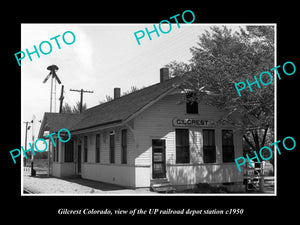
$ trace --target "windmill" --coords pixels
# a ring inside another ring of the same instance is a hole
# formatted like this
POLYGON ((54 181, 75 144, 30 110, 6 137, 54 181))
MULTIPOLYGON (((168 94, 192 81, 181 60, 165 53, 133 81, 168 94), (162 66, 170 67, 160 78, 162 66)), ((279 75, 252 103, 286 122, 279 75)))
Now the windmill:
POLYGON ((59 68, 55 65, 50 65, 52 66, 48 66, 47 69, 51 71, 50 72, 46 77, 43 82, 44 83, 48 82, 47 81, 50 77, 51 75, 51 84, 50 101, 50 112, 52 112, 52 96, 54 93, 54 109, 55 107, 54 112, 56 108, 56 80, 60 85, 61 83, 61 82, 56 73, 56 72, 59 68), (55 87, 55 91, 53 94, 53 79, 55 79, 55 84, 54 82, 55 87))

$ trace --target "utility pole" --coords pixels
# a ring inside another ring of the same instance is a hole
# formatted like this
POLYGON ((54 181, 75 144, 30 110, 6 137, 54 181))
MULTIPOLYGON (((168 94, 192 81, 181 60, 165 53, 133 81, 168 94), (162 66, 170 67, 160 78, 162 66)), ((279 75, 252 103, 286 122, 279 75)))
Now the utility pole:
POLYGON ((70 91, 74 91, 79 92, 81 93, 80 102, 80 113, 82 113, 83 98, 83 93, 93 93, 93 91, 89 91, 81 89, 81 90, 70 89, 70 91))
POLYGON ((59 99, 60 100, 60 104, 59 113, 63 112, 62 111, 62 107, 64 98, 63 93, 64 89, 64 85, 62 85, 61 91, 61 95, 59 99))
MULTIPOLYGON (((31 123, 32 123, 32 143, 34 143, 35 135, 34 137, 35 125, 36 117, 37 116, 33 115, 31 123)), ((33 167, 34 165, 34 154, 31 154, 31 176, 36 176, 36 172, 33 167)), ((34 152, 34 144, 32 144, 32 149, 34 152)))
MULTIPOLYGON (((33 123, 31 122, 25 121, 27 122, 23 122, 26 124, 25 137, 25 153, 27 149, 27 130, 31 129, 30 128, 30 125, 28 128, 28 123, 33 123)), ((26 158, 28 157, 24 157, 24 168, 26 165, 26 160, 27 162, 26 158)), ((27 154, 26 152, 25 154, 27 154)))

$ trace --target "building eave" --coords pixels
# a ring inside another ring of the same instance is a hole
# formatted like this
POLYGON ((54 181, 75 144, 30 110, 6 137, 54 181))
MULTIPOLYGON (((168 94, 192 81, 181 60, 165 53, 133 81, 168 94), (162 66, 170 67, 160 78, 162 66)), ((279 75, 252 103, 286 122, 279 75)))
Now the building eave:
POLYGON ((70 131, 72 135, 82 134, 87 133, 94 132, 103 129, 105 129, 113 127, 122 125, 122 120, 114 120, 116 121, 105 122, 107 123, 98 124, 87 127, 74 130, 71 129, 70 131))

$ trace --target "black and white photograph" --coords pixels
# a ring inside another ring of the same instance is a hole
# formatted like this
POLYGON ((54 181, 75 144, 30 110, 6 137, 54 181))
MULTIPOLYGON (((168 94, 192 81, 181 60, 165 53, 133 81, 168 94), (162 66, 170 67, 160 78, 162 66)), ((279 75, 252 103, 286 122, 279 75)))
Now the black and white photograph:
POLYGON ((295 127, 297 120, 295 114, 297 60, 293 52, 298 44, 293 41, 286 41, 288 26, 279 18, 236 19, 218 15, 207 17, 201 14, 204 8, 171 6, 168 10, 145 12, 114 14, 85 17, 74 12, 71 17, 61 16, 35 19, 34 15, 14 19, 16 32, 10 42, 20 41, 15 45, 7 45, 12 75, 6 74, 14 81, 15 95, 6 94, 7 106, 15 107, 6 112, 4 119, 13 124, 6 131, 9 140, 5 152, 10 187, 8 192, 17 204, 36 208, 36 216, 47 215, 56 218, 99 218, 119 217, 140 218, 146 216, 155 218, 188 217, 198 221, 202 218, 224 218, 247 219, 272 214, 280 216, 296 209, 287 203, 295 191, 297 156, 295 127))
POLYGON ((67 26, 63 24, 22 24, 22 49, 26 48, 27 54, 21 61, 22 67, 22 139, 28 156, 23 155, 23 193, 28 194, 86 195, 109 194, 151 195, 156 194, 205 194, 276 194, 276 166, 273 155, 274 149, 261 152, 262 156, 270 159, 260 162, 253 152, 274 142, 274 105, 275 91, 273 77, 263 77, 261 82, 272 83, 266 86, 255 84, 253 76, 261 71, 268 71, 275 66, 275 24, 179 24, 166 22, 158 26, 146 24, 72 24, 67 26), (234 84, 247 80, 251 81, 253 90, 249 90, 236 89, 234 84), (150 35, 141 39, 139 45, 134 35, 136 31, 150 35), (236 158, 246 159, 246 153, 250 159, 243 163, 235 162, 236 158), (153 31, 145 30, 144 27, 153 27, 153 31), (47 56, 40 53, 51 52, 47 56), (36 42, 37 52, 33 51, 36 42), (45 40, 41 45, 38 40, 45 40), (238 96, 237 90, 243 95, 238 96), (30 151, 30 141, 33 146, 30 151), (168 34, 161 33, 169 30, 168 34))

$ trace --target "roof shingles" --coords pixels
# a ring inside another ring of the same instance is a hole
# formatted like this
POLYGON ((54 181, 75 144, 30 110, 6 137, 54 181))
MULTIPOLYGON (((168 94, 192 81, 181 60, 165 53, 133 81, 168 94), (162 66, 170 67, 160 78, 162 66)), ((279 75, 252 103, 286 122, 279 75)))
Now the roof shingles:
POLYGON ((150 102, 156 99, 163 94, 168 91, 176 85, 181 80, 178 78, 173 78, 157 84, 142 89, 121 97, 94 107, 88 109, 81 114, 67 114, 49 113, 45 113, 44 117, 47 121, 48 126, 52 128, 53 130, 57 129, 66 128, 71 131, 75 131, 85 129, 91 127, 100 126, 104 124, 112 123, 118 121, 120 122, 125 120, 132 115, 137 112, 145 106, 150 102))

